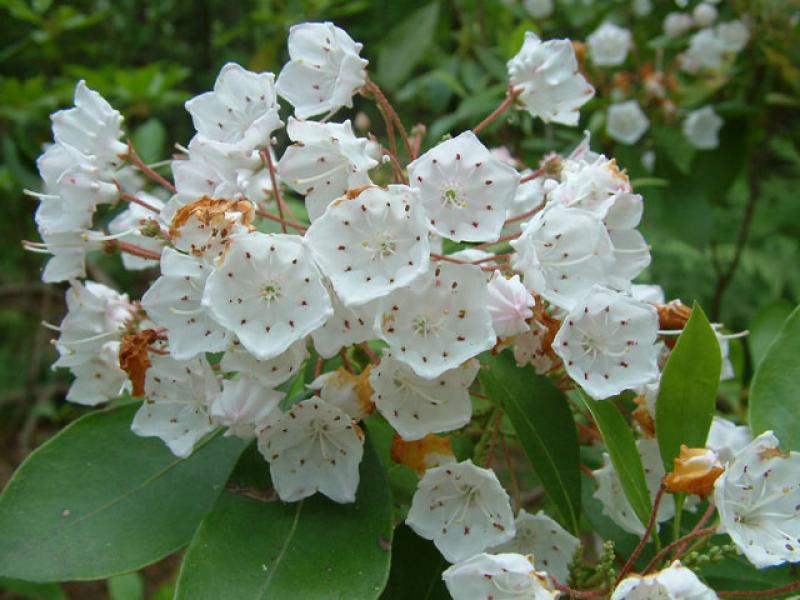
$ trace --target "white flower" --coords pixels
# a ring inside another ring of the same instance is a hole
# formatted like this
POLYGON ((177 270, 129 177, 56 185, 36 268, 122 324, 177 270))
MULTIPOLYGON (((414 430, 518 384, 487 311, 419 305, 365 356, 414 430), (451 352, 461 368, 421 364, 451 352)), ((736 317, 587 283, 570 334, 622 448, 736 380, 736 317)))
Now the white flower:
POLYGON ((145 399, 135 416, 131 426, 132 431, 137 435, 145 437, 160 437, 177 457, 185 458, 190 455, 196 443, 214 428, 208 413, 208 406, 219 393, 219 383, 203 355, 189 361, 178 361, 167 355, 151 354, 152 365, 147 370, 145 381, 145 399))
POLYGON ((680 56, 681 68, 690 73, 696 72, 703 68, 711 70, 715 70, 720 68, 722 64, 723 56, 726 51, 721 40, 714 29, 706 28, 696 32, 691 38, 689 48, 680 56))
POLYGON ((694 146, 699 149, 715 149, 719 144, 719 140, 718 133, 723 124, 723 120, 715 112, 712 106, 706 106, 689 113, 683 122, 682 127, 683 134, 690 142, 694 146))
POLYGON ((652 284, 633 284, 631 287, 630 292, 633 298, 642 302, 653 304, 665 304, 665 294, 663 289, 660 285, 652 284))
POLYGON ((625 102, 614 104, 610 106, 607 113, 606 132, 613 139, 622 143, 630 145, 635 144, 642 136, 649 127, 649 121, 637 102, 633 99, 625 102))
MULTIPOLYGON (((604 463, 603 467, 593 472, 595 482, 597 486, 594 497, 601 501, 603 508, 603 512, 625 531, 640 536, 645 533, 645 528, 637 516, 626 497, 618 475, 613 466, 607 453, 603 453, 603 459, 604 463)), ((661 458, 657 440, 643 438, 636 441, 637 449, 641 458, 650 497, 654 498, 666 473, 661 458)), ((673 497, 665 494, 662 498, 657 515, 657 522, 663 522, 673 517, 675 509, 673 497)))
POLYGON ((677 37, 685 33, 691 29, 693 22, 692 17, 686 13, 680 12, 670 12, 665 18, 663 24, 663 30, 668 37, 677 37))
POLYGON ((356 376, 342 367, 334 371, 330 371, 322 374, 312 381, 307 387, 318 392, 318 396, 325 402, 343 411, 355 421, 360 421, 370 414, 374 407, 371 397, 372 393, 369 385, 365 385, 370 372, 363 372, 356 376))
POLYGON ((659 376, 657 361, 658 314, 652 305, 643 303, 623 294, 595 286, 565 317, 553 344, 553 349, 562 358, 567 373, 594 399, 604 399, 636 386, 646 384, 659 376))
POLYGON ((262 202, 271 197, 272 187, 271 176, 258 150, 242 150, 207 139, 197 134, 188 145, 188 159, 174 160, 171 165, 178 197, 185 201, 191 201, 204 197, 226 199, 245 199, 255 202, 262 202))
POLYGON ((718 596, 712 589, 703 584, 694 572, 680 564, 679 560, 674 562, 668 568, 645 576, 631 575, 622 580, 617 586, 611 596, 611 600, 647 600, 656 599, 663 600, 717 600, 718 596))
POLYGON ((128 379, 127 375, 119 366, 118 354, 120 345, 118 341, 105 342, 97 354, 84 363, 71 367, 71 372, 75 377, 66 396, 67 401, 83 405, 94 406, 117 397, 121 394, 128 379))
POLYGON ((48 261, 42 274, 42 281, 46 283, 54 283, 76 279, 86 278, 86 256, 88 252, 101 249, 104 241, 107 237, 98 232, 80 229, 49 233, 41 232, 42 243, 24 243, 25 249, 33 252, 52 255, 48 261))
POLYGON ((419 193, 432 231, 444 237, 459 241, 496 241, 500 235, 507 211, 514 199, 520 177, 516 170, 492 154, 470 130, 439 144, 412 162, 408 167, 410 185, 419 193))
POLYGON ((251 150, 257 147, 267 147, 273 131, 283 125, 278 116, 278 107, 274 82, 274 74, 270 73, 253 73, 234 63, 227 63, 221 69, 215 82, 213 91, 206 92, 187 101, 186 109, 191 115, 194 126, 198 133, 207 139, 233 145, 242 150, 251 150))
POLYGON ((332 113, 342 107, 352 107, 352 95, 367 82, 366 66, 369 62, 359 57, 363 44, 354 42, 345 31, 329 22, 319 23, 304 23, 292 26, 289 33, 288 46, 290 60, 279 74, 276 85, 278 93, 295 107, 295 117, 305 118, 324 113, 332 113))
POLYGON ((526 321, 534 314, 530 308, 534 305, 534 299, 519 279, 519 275, 515 275, 508 280, 500 271, 495 270, 488 284, 488 302, 487 307, 492 317, 494 330, 499 338, 508 337, 530 330, 526 321))
POLYGON ((699 27, 707 27, 713 24, 716 20, 718 16, 718 9, 713 5, 706 2, 702 2, 693 9, 692 18, 695 25, 699 27))
POLYGON ((244 347, 259 360, 275 358, 324 323, 333 313, 330 300, 308 248, 299 236, 253 232, 232 237, 223 261, 207 279, 202 299, 202 303, 218 323, 236 334, 244 347))
POLYGON ((526 32, 523 45, 519 53, 507 63, 510 85, 521 90, 519 100, 530 113, 546 122, 553 122, 575 126, 579 119, 579 108, 594 96, 594 89, 579 72, 579 67, 572 44, 569 40, 551 40, 543 43, 533 32, 526 32))
POLYGON ((508 496, 492 470, 475 466, 471 460, 428 469, 419 482, 405 522, 420 536, 431 540, 449 562, 461 561, 492 546, 498 545, 512 538, 515 532, 508 496))
POLYGON ((614 66, 623 64, 633 43, 631 33, 628 29, 623 28, 609 22, 605 22, 587 37, 587 43, 590 55, 594 64, 600 66, 614 66))
POLYGON ((308 246, 313 250, 316 261, 323 273, 329 278, 336 293, 346 306, 359 306, 388 294, 394 290, 410 284, 428 270, 429 246, 423 212, 415 195, 407 186, 391 185, 386 188, 369 187, 355 196, 342 197, 331 204, 322 216, 312 223, 305 235, 308 246))
POLYGON ((283 181, 298 193, 306 196, 306 206, 312 222, 320 216, 331 201, 345 194, 347 190, 371 184, 368 171, 378 165, 379 147, 374 141, 354 136, 349 119, 342 123, 325 123, 297 120, 290 117, 287 126, 287 134, 295 144, 288 147, 277 166, 277 170, 283 181))
MULTIPOLYGON (((528 212, 544 204, 546 195, 550 186, 555 185, 555 181, 545 176, 540 176, 519 184, 513 199, 507 210, 506 219, 513 218, 528 212)), ((529 168, 519 173, 524 177, 533 173, 529 168)), ((517 223, 516 227, 519 228, 521 225, 517 223)))
POLYGON ((760 435, 738 453, 715 483, 714 500, 718 510, 722 528, 751 563, 759 569, 784 563, 800 561, 800 481, 797 476, 800 471, 800 452, 792 451, 784 454, 779 448, 779 442, 770 430, 760 435))
POLYGON ((454 600, 553 600, 559 596, 558 592, 552 589, 546 573, 535 571, 529 556, 514 553, 492 554, 481 553, 449 567, 442 575, 448 590, 454 600))
POLYGON ((404 440, 418 440, 430 433, 438 433, 459 429, 468 423, 472 414, 472 408, 469 391, 481 365, 473 359, 456 368, 446 371, 435 379, 422 378, 406 365, 395 358, 391 352, 385 351, 379 365, 370 373, 369 381, 373 391, 372 398, 377 408, 404 440))
MULTIPOLYGON (((119 239, 150 251, 160 254, 165 243, 164 239, 160 236, 144 235, 141 230, 144 227, 155 227, 159 230, 163 230, 159 215, 139 204, 131 203, 124 211, 120 213, 110 222, 108 227, 111 234, 120 234, 131 231, 119 239)), ((158 265, 157 261, 137 256, 127 253, 121 253, 123 265, 127 270, 141 270, 158 265)), ((140 191, 135 195, 143 201, 160 210, 164 205, 161 200, 146 192, 140 191)))
POLYGON ((378 301, 368 303, 360 306, 348 307, 344 305, 330 286, 329 281, 325 278, 324 282, 329 292, 334 312, 332 316, 320 327, 314 330, 311 334, 315 349, 322 358, 330 358, 337 354, 341 348, 371 340, 378 337, 374 330, 375 314, 379 308, 378 301))
POLYGON ((134 308, 125 294, 121 294, 102 284, 91 281, 83 282, 73 281, 65 296, 67 312, 59 327, 60 335, 55 345, 60 356, 53 367, 76 367, 102 356, 105 352, 104 347, 109 342, 119 341, 127 322, 133 318, 134 308))
POLYGON ((554 365, 554 361, 545 349, 545 340, 548 330, 545 326, 533 319, 530 324, 530 330, 514 336, 513 341, 513 352, 517 365, 521 367, 527 364, 532 364, 538 374, 546 374, 554 365))
POLYGON ((359 480, 359 466, 363 453, 363 434, 356 424, 343 411, 324 402, 315 396, 293 406, 279 418, 266 425, 258 435, 258 449, 269 463, 272 482, 280 498, 285 502, 294 502, 312 495, 318 491, 338 503, 354 502, 359 480))
POLYGON ((227 346, 231 337, 230 332, 210 317, 208 308, 201 304, 202 297, 207 279, 212 269, 198 258, 178 252, 171 248, 165 248, 161 256, 161 275, 143 295, 141 303, 149 318, 157 325, 167 329, 170 355, 179 360, 187 360, 201 353, 223 351, 227 346))
POLYGON ((526 287, 558 306, 568 309, 595 284, 606 281, 607 275, 614 263, 613 247, 607 229, 599 219, 587 211, 575 208, 568 208, 559 203, 552 203, 523 226, 522 236, 510 243, 516 252, 512 259, 512 267, 523 274, 526 287))
POLYGON ((239 372, 257 380, 262 386, 269 388, 277 386, 288 380, 298 372, 308 355, 305 339, 301 339, 290 345, 285 352, 269 360, 259 360, 242 347, 238 340, 235 340, 222 357, 220 361, 220 367, 224 373, 239 372))
POLYGON ((270 418, 277 409, 279 403, 285 394, 265 386, 260 381, 244 372, 239 380, 226 380, 222 382, 223 387, 222 392, 210 402, 209 413, 216 424, 224 426, 228 428, 225 435, 234 435, 246 440, 254 438, 258 430, 265 426, 270 418))
POLYGON ((394 356, 411 367, 420 377, 435 378, 495 345, 496 339, 487 305, 488 299, 486 283, 483 273, 478 266, 443 263, 430 270, 426 275, 409 286, 396 291, 381 301, 381 311, 376 315, 375 327, 380 336, 390 347, 394 356))
POLYGON ((721 462, 726 465, 733 461, 736 455, 752 441, 752 432, 748 426, 738 426, 730 420, 714 415, 705 445, 716 452, 721 462))
POLYGON ((515 537, 509 541, 491 550, 497 553, 514 553, 524 555, 532 555, 534 567, 540 571, 544 571, 553 576, 561 583, 566 583, 569 578, 569 567, 580 544, 580 540, 568 532, 560 525, 542 511, 532 515, 521 508, 515 520, 515 537))
POLYGON ((604 155, 598 155, 589 159, 571 160, 565 160, 561 174, 561 182, 548 193, 548 201, 555 201, 572 208, 580 208, 590 212, 599 219, 604 219, 620 194, 631 192, 630 182, 626 174, 620 170, 614 159, 609 160, 604 155))
POLYGON ((639 17, 644 17, 648 16, 651 12, 653 7, 652 0, 633 0, 632 7, 634 14, 639 17))
POLYGON ((83 154, 92 157, 95 166, 106 169, 119 166, 122 161, 120 157, 127 153, 127 146, 118 140, 122 135, 121 127, 123 118, 99 93, 87 87, 85 81, 81 80, 76 86, 74 98, 75 107, 59 111, 51 115, 54 139, 58 142, 73 147, 83 154))
POLYGON ((750 37, 750 32, 746 25, 740 19, 718 24, 716 28, 716 35, 723 50, 732 53, 739 53, 747 44, 750 37))
POLYGON ((531 16, 535 18, 545 18, 551 15, 554 9, 554 0, 524 0, 523 4, 528 13, 531 16))
POLYGON ((650 249, 640 232, 634 228, 640 223, 643 212, 643 201, 640 195, 624 192, 617 195, 604 220, 614 251, 614 262, 607 274, 607 281, 610 287, 620 290, 629 290, 631 286, 631 280, 637 276, 649 265, 651 260, 650 249))

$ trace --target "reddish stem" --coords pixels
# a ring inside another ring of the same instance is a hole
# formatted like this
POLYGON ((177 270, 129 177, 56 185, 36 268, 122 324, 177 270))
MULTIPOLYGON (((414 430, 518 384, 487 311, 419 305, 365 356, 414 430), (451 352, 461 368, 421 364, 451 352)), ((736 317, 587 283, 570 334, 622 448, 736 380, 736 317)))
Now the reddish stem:
POLYGON ((717 592, 718 597, 729 598, 773 598, 795 591, 800 590, 800 581, 795 581, 795 582, 782 586, 764 590, 742 591, 723 591, 717 592))
POLYGON ((369 346, 367 342, 364 342, 358 345, 365 354, 366 354, 372 363, 376 365, 380 362, 380 358, 378 356, 369 346))
POLYGON ((370 79, 364 87, 373 93, 378 104, 383 107, 390 119, 394 121, 403 141, 407 152, 412 161, 416 157, 410 143, 408 134, 399 116, 378 85, 370 79))
POLYGON ((643 575, 647 573, 651 570, 673 550, 685 543, 694 539, 708 535, 713 535, 716 531, 716 527, 709 527, 691 532, 668 545, 659 552, 655 556, 642 571, 643 575))
POLYGON ((473 128, 473 132, 477 134, 495 120, 513 105, 519 92, 514 92, 510 86, 509 88, 509 93, 505 99, 498 105, 492 113, 491 113, 477 125, 473 128))
POLYGON ((286 227, 287 223, 284 216, 283 208, 284 204, 277 178, 271 155, 268 149, 261 149, 260 154, 263 162, 268 168, 272 185, 272 192, 275 197, 280 219, 281 219, 280 223, 282 228, 283 233, 287 233, 286 227))
POLYGON ((504 226, 518 221, 524 220, 538 213, 544 208, 544 203, 530 210, 510 218, 505 221, 504 226))
MULTIPOLYGON (((120 198, 126 201, 137 204, 157 214, 161 213, 159 209, 134 195, 124 191, 120 188, 120 198)), ((115 183, 119 189, 119 183, 115 181, 115 183)))
MULTIPOLYGON (((702 529, 715 512, 715 505, 710 501, 707 509, 690 532, 690 534, 702 529)), ((672 559, 673 561, 681 557, 688 547, 688 543, 685 543, 677 549, 675 554, 672 559)))
POLYGON ((268 219, 286 226, 292 227, 292 228, 301 233, 304 233, 308 228, 301 224, 294 221, 285 219, 281 217, 275 215, 267 211, 257 209, 255 212, 257 216, 268 219))
POLYGON ((521 236, 521 232, 515 232, 515 233, 500 237, 499 239, 493 242, 485 242, 472 247, 474 249, 483 249, 506 242, 517 238, 521 236))
POLYGON ((559 582, 553 576, 549 576, 554 587, 558 590, 565 593, 574 598, 583 599, 588 599, 595 598, 606 595, 610 591, 605 589, 593 590, 577 590, 559 582))
POLYGON ((546 170, 546 166, 543 166, 529 174, 521 178, 519 183, 522 184, 537 178, 544 174, 546 170))
POLYGON ((105 243, 108 249, 114 249, 136 256, 147 259, 160 260, 161 254, 145 248, 126 242, 118 240, 110 240, 105 243))
POLYGON ((649 540, 652 533, 655 527, 658 509, 666 489, 666 485, 662 482, 656 494, 654 501, 652 510, 644 534, 624 565, 621 570, 616 581, 618 584, 630 570, 649 540))
POLYGON ((143 162, 136 152, 130 140, 128 143, 128 160, 143 173, 152 180, 162 186, 173 194, 177 191, 174 185, 143 162))

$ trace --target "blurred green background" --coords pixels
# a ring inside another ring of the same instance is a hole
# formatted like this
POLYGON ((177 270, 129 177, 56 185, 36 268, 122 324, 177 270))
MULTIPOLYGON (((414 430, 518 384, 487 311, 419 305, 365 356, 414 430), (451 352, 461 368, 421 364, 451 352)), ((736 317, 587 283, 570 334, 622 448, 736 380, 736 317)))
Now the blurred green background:
MULTIPOLYGON (((753 343, 757 345, 800 299, 800 207, 797 200, 800 177, 800 37, 797 33, 800 4, 794 0, 756 0, 719 4, 723 20, 746 15, 752 34, 750 44, 723 72, 690 78, 678 73, 673 98, 680 114, 711 102, 725 121, 718 150, 696 152, 680 134, 680 122, 643 101, 641 74, 655 55, 669 68, 688 39, 670 40, 661 35, 663 16, 677 8, 673 2, 654 0, 650 15, 635 15, 628 0, 557 0, 551 17, 533 18, 524 2, 483 0, 396 0, 387 2, 315 0, 96 0, 90 1, 0 0, 0 245, 0 487, 27 452, 81 411, 63 402, 68 376, 49 370, 55 355, 41 321, 58 323, 63 313, 63 288, 40 284, 41 256, 22 251, 20 239, 37 239, 33 218, 36 203, 21 191, 40 188, 34 160, 51 137, 48 114, 70 104, 76 80, 84 78, 126 116, 126 129, 146 162, 168 158, 175 142, 185 144, 193 132, 182 102, 211 87, 221 65, 233 60, 250 69, 278 71, 285 60, 288 26, 306 20, 333 20, 363 44, 372 77, 383 87, 409 127, 417 122, 428 125, 426 144, 475 125, 503 99, 506 85, 505 62, 519 50, 525 30, 582 41, 608 16, 632 29, 638 49, 625 67, 632 75, 626 83, 587 64, 588 75, 598 89, 597 97, 582 110, 581 128, 550 127, 519 113, 492 126, 482 137, 489 147, 504 145, 531 167, 548 151, 568 152, 579 140, 584 127, 593 131, 592 147, 618 159, 646 200, 642 232, 652 247, 653 263, 643 278, 663 285, 670 299, 697 300, 731 331, 755 329, 753 342, 732 346, 737 379, 725 389, 731 403, 737 405, 751 372, 753 343), (651 120, 651 130, 634 146, 615 145, 604 133, 604 113, 610 101, 639 97, 651 120), (652 171, 641 163, 650 152, 656 159, 652 171)), ((138 296, 153 274, 124 272, 115 256, 96 256, 90 261, 90 276, 138 296)), ((364 110, 379 135, 383 125, 374 107, 357 97, 355 110, 337 114, 339 120, 364 110)), ((142 597, 137 583, 121 582, 117 592, 97 591, 119 600, 142 597)), ((147 576, 148 598, 156 587, 159 576, 147 576)), ((75 597, 96 597, 84 588, 75 597)))

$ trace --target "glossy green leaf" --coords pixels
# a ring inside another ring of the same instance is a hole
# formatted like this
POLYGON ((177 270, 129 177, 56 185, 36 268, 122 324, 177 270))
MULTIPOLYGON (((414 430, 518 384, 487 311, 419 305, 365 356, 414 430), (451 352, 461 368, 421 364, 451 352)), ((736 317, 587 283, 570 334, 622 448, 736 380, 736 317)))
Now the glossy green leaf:
POLYGON ((392 564, 388 583, 380 600, 449 600, 450 596, 441 577, 443 572, 449 565, 432 543, 416 534, 408 526, 400 525, 395 533, 392 549, 392 564))
POLYGON ((110 578, 107 583, 108 589, 109 600, 143 600, 144 596, 144 581, 141 575, 135 571, 110 578))
POLYGON ((2 592, 9 592, 14 595, 9 597, 24 600, 68 600, 68 598, 59 585, 54 583, 44 584, 4 578, 0 577, 0 598, 7 598, 2 592))
POLYGON ((510 353, 504 353, 498 356, 487 355, 483 360, 486 368, 481 369, 480 378, 485 391, 493 401, 500 404, 508 416, 533 467, 540 479, 549 497, 559 509, 567 529, 578 534, 581 500, 580 466, 577 435, 573 417, 566 400, 563 395, 546 377, 537 375, 531 366, 517 367, 510 353))
POLYGON ((74 422, 32 453, 7 484, 0 501, 0 575, 38 582, 103 578, 142 567, 172 553, 189 542, 197 526, 214 502, 243 448, 243 443, 233 438, 212 437, 188 459, 175 458, 159 439, 136 437, 129 429, 137 406, 131 404, 108 410, 93 412, 74 422))
POLYGON ((800 395, 797 390, 800 383, 800 306, 788 317, 778 335, 768 349, 765 357, 756 371, 751 385, 749 401, 749 423, 755 435, 767 430, 773 430, 780 441, 782 449, 800 451, 800 395))
POLYGON ((670 355, 661 377, 656 409, 656 432, 661 456, 667 472, 672 471, 674 459, 679 455, 681 443, 691 447, 704 447, 714 414, 716 395, 719 384, 722 362, 719 342, 713 329, 699 305, 695 303, 691 316, 670 355))
POLYGON ((750 333, 746 339, 749 347, 754 367, 758 367, 766 355, 768 349, 779 333, 784 323, 791 313, 793 306, 787 301, 781 300, 764 305, 755 315, 749 328, 750 333))
POLYGON ((581 391, 575 394, 586 405, 600 432, 613 466, 619 477, 625 495, 640 521, 646 526, 651 510, 651 501, 640 456, 638 452, 632 430, 612 400, 594 400, 581 391))
POLYGON ((383 469, 374 449, 368 439, 360 471, 360 483, 355 504, 337 504, 318 494, 302 501, 288 504, 278 501, 268 481, 268 465, 252 446, 241 459, 226 491, 221 494, 213 509, 203 521, 184 558, 176 589, 176 600, 216 600, 220 598, 286 600, 378 598, 388 579, 392 541, 392 501, 383 469))
POLYGON ((433 41, 439 14, 439 2, 432 2, 416 11, 388 32, 378 56, 377 65, 377 72, 380 83, 389 89, 393 89, 406 80, 433 41))

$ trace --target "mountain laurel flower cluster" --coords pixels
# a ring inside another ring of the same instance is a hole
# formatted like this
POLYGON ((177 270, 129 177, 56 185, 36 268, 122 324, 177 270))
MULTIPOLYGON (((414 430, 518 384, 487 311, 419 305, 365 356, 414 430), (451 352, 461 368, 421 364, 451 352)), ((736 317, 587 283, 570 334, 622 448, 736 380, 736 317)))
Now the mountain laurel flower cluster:
MULTIPOLYGON (((545 123, 577 126, 581 107, 596 95, 569 39, 543 40, 529 31, 518 54, 508 61, 508 93, 499 110, 473 129, 429 140, 415 127, 411 136, 367 69, 361 44, 328 22, 296 24, 288 34, 288 62, 278 74, 252 72, 232 62, 222 67, 212 89, 185 102, 196 133, 172 160, 148 167, 124 138, 122 116, 98 93, 79 81, 73 106, 52 115, 53 139, 37 162, 43 183, 35 218, 42 242, 24 242, 29 250, 49 255, 41 280, 66 283, 66 315, 56 330, 57 368, 68 368, 75 377, 66 399, 94 407, 126 394, 141 402, 130 428, 139 436, 159 438, 176 457, 187 458, 218 434, 244 439, 257 448, 275 495, 282 502, 356 503, 363 519, 364 467, 376 452, 415 481, 396 520, 431 542, 449 564, 443 580, 454 599, 503 598, 550 599, 587 584, 580 558, 599 538, 581 534, 569 486, 581 480, 576 442, 573 473, 564 474, 571 450, 550 447, 558 433, 538 423, 550 413, 575 421, 592 457, 594 494, 586 494, 614 529, 648 539, 661 524, 703 504, 719 511, 719 528, 756 568, 800 561, 800 454, 780 451, 778 438, 715 417, 705 446, 667 455, 659 430, 671 358, 700 313, 665 299, 661 288, 635 283, 651 262, 651 249, 639 230, 645 202, 613 158, 591 150, 588 132, 575 149, 545 155, 537 167, 526 168, 504 148, 488 148, 479 135, 501 112, 514 107, 545 123), (150 284, 138 300, 86 278, 95 252, 120 253, 125 269, 144 270, 150 284), (516 474, 508 445, 542 453, 553 463, 532 462, 546 493, 557 500, 535 514, 526 512, 516 474), (341 111, 372 99, 378 104, 390 139, 385 146, 374 133, 359 137, 341 111), (636 434, 605 429, 625 422, 616 405, 635 397, 636 434), (690 496, 684 504, 665 492, 663 480, 690 496), (642 490, 632 495, 629 470, 639 469, 642 490), (512 397, 511 390, 530 385, 528 397, 512 397), (493 468, 502 447, 507 465, 493 468)), ((715 598, 678 545, 675 556, 660 555, 650 568, 635 574, 628 565, 604 584, 610 598, 715 598)), ((747 30, 738 22, 714 24, 710 10, 698 8, 687 26, 675 13, 663 25, 670 36, 700 25, 682 62, 686 70, 709 69, 747 44, 747 30)), ((623 65, 634 47, 630 31, 606 21, 588 39, 588 58, 598 67, 623 65)), ((628 145, 639 141, 650 122, 635 98, 612 103, 605 119, 607 135, 628 145)), ((710 104, 686 115, 682 132, 696 148, 714 148, 722 122, 710 104)), ((709 326, 714 360, 726 361, 726 335, 709 326)))

